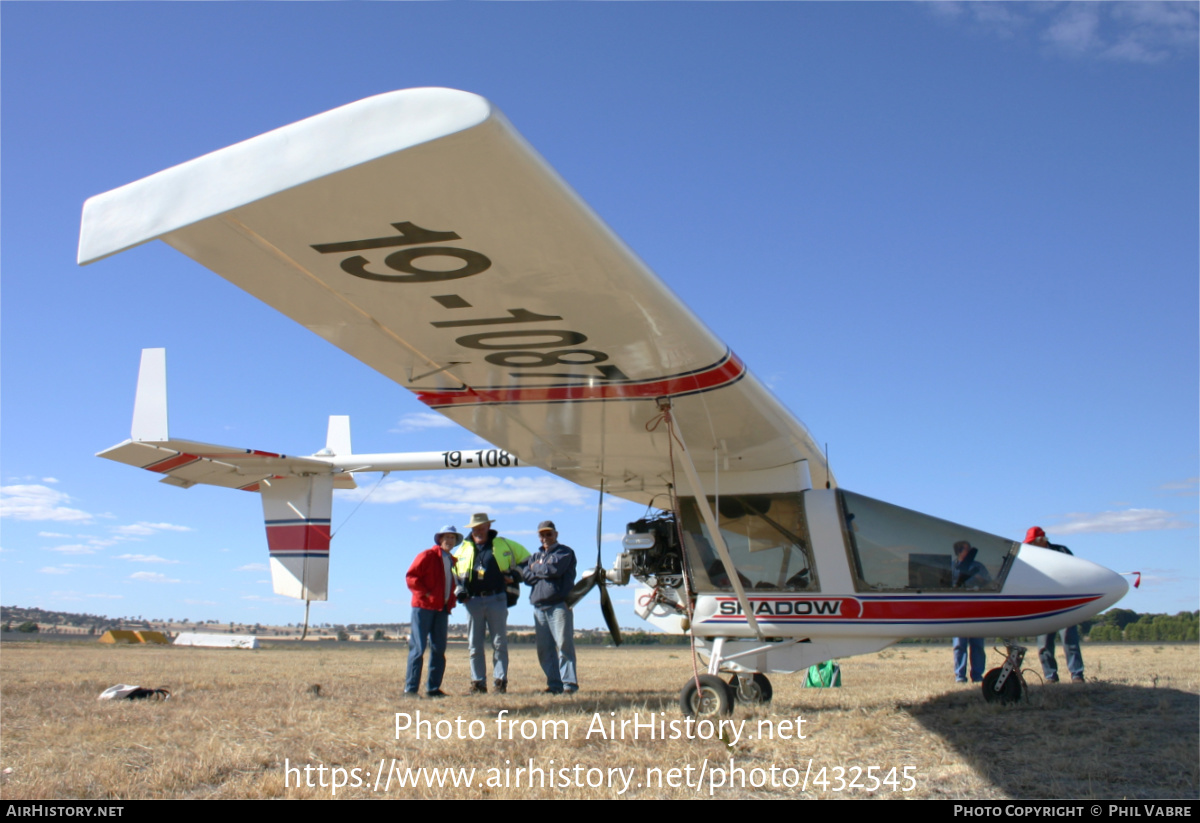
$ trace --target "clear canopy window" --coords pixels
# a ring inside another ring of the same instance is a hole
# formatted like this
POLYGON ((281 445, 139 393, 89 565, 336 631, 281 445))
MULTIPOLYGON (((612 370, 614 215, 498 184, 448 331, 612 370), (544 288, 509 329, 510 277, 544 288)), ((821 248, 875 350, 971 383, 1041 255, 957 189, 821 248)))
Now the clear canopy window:
MULTIPOLYGON (((707 499, 716 514, 720 530, 744 588, 759 591, 820 591, 811 553, 802 497, 799 493, 784 494, 728 496, 707 499)), ((729 574, 719 556, 694 498, 681 499, 684 540, 695 585, 700 590, 733 590, 729 574)))
POLYGON ((840 490, 839 497, 851 551, 852 569, 858 590, 916 590, 939 589, 970 591, 999 591, 1019 544, 1013 541, 846 491, 840 490))

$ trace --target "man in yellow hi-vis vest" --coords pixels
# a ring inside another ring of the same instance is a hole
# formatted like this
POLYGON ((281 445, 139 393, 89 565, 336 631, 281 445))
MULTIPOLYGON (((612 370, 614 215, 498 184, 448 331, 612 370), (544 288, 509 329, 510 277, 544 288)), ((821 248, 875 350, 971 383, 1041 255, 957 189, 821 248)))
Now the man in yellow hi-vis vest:
POLYGON ((486 513, 475 513, 466 528, 471 530, 471 536, 463 542, 455 553, 455 575, 460 582, 458 598, 466 607, 469 617, 469 642, 471 693, 487 693, 487 673, 484 653, 486 633, 492 634, 493 650, 493 684, 497 693, 506 693, 508 660, 507 639, 508 586, 517 582, 520 576, 515 567, 529 557, 528 551, 519 543, 497 536, 497 532, 490 528, 493 522, 486 513))

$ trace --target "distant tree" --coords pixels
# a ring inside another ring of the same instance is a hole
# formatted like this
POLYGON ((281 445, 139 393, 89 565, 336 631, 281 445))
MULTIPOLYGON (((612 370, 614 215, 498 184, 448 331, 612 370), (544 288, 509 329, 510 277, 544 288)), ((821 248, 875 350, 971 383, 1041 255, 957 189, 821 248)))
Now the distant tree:
POLYGON ((386 633, 381 629, 376 629, 374 633, 373 639, 376 641, 383 641, 388 639, 386 633))
POLYGON ((13 629, 11 620, 8 621, 3 624, 3 632, 11 632, 13 629))
POLYGON ((337 632, 337 640, 344 642, 349 641, 350 637, 349 633, 343 629, 339 629, 337 632))
POLYGON ((32 621, 25 621, 17 627, 17 632, 28 633, 39 633, 39 628, 38 624, 32 621))

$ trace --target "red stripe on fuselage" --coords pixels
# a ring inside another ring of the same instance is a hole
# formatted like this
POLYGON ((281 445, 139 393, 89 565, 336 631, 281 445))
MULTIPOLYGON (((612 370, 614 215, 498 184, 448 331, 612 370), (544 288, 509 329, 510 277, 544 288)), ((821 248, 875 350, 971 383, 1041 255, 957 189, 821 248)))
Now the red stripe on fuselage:
POLYGON ((952 600, 909 600, 905 599, 885 600, 864 600, 860 619, 908 621, 937 620, 935 621, 1032 617, 1069 610, 1093 602, 1099 596, 1094 595, 1046 599, 995 599, 987 598, 952 600))
MULTIPOLYGON (((858 620, 874 622, 935 623, 1022 619, 1065 612, 1093 602, 1101 595, 1086 595, 1024 599, 1010 596, 991 597, 981 595, 971 598, 892 598, 880 599, 864 598, 856 602, 853 598, 845 598, 838 613, 805 613, 777 607, 779 603, 801 603, 825 600, 836 602, 836 598, 790 598, 784 597, 768 598, 748 597, 758 620, 768 622, 805 622, 813 620, 858 620), (850 603, 861 608, 851 608, 850 603)), ((737 615, 718 614, 705 618, 704 622, 745 622, 739 606, 737 615)), ((717 598, 718 603, 737 603, 735 598, 723 596, 717 598)))
POLYGON ((468 389, 457 391, 417 391, 417 396, 424 404, 434 407, 480 404, 542 403, 549 402, 643 399, 681 395, 711 390, 740 379, 745 373, 745 365, 731 352, 726 358, 710 367, 688 374, 645 381, 624 383, 610 382, 584 383, 543 387, 468 389))

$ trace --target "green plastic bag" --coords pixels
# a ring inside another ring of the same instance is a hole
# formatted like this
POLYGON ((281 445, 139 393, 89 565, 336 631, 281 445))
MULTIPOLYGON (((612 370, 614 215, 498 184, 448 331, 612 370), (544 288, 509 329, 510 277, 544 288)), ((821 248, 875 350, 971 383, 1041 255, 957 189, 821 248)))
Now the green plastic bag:
POLYGON ((840 667, 835 661, 826 661, 826 662, 810 666, 804 684, 804 688, 828 688, 841 686, 841 676, 840 667))

